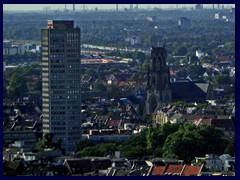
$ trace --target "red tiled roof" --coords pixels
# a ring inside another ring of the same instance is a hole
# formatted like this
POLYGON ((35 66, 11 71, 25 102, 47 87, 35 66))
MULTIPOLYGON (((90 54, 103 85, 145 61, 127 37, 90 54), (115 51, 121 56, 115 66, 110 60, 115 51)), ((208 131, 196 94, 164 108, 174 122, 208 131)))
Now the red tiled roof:
POLYGON ((118 126, 120 122, 120 120, 109 120, 107 123, 108 126, 118 126))
POLYGON ((204 116, 200 115, 192 114, 184 114, 182 117, 182 119, 185 119, 189 121, 193 121, 198 119, 204 116))
POLYGON ((93 171, 94 169, 93 165, 90 159, 67 159, 66 162, 67 163, 69 168, 70 168, 72 173, 76 174, 77 173, 84 173, 93 171))
POLYGON ((201 172, 202 166, 194 166, 186 165, 183 171, 182 176, 196 176, 201 172))
POLYGON ((183 169, 184 165, 179 165, 169 164, 165 172, 166 173, 173 175, 175 174, 179 174, 180 176, 180 174, 183 169))
POLYGON ((208 118, 210 119, 205 119, 201 118, 197 121, 196 125, 198 126, 201 125, 205 125, 203 124, 207 125, 211 125, 211 123, 212 119, 208 118))
POLYGON ((196 124, 197 126, 202 125, 211 125, 217 128, 223 128, 227 130, 233 130, 234 128, 233 124, 231 119, 218 119, 220 118, 216 119, 215 118, 211 119, 213 118, 203 119, 201 117, 201 120, 200 118, 196 124))
POLYGON ((176 76, 176 75, 178 71, 174 70, 170 70, 170 75, 172 76, 176 76))
POLYGON ((218 56, 217 55, 216 60, 221 61, 230 61, 234 59, 230 56, 218 56))
POLYGON ((130 84, 128 82, 124 81, 120 81, 118 84, 118 86, 130 86, 130 84))
POLYGON ((166 166, 162 166, 154 167, 152 172, 152 176, 162 176, 164 173, 167 167, 167 164, 166 166))

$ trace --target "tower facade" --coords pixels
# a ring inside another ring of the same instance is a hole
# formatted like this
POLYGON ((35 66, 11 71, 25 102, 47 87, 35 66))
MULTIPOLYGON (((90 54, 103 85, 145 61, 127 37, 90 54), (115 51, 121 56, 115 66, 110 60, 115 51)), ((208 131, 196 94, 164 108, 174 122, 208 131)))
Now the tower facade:
POLYGON ((169 68, 166 64, 166 51, 164 47, 152 47, 151 54, 151 61, 150 66, 148 71, 147 92, 146 109, 146 113, 148 114, 152 114, 158 106, 161 106, 165 104, 170 102, 172 98, 171 88, 170 79, 170 75, 169 68))
POLYGON ((43 127, 43 132, 50 132, 54 134, 54 140, 61 138, 62 140, 62 146, 68 151, 73 151, 77 142, 81 139, 81 117, 80 119, 81 107, 80 84, 81 83, 80 74, 81 74, 80 69, 80 28, 74 27, 74 21, 49 20, 47 29, 41 29, 42 57, 42 95, 43 127))

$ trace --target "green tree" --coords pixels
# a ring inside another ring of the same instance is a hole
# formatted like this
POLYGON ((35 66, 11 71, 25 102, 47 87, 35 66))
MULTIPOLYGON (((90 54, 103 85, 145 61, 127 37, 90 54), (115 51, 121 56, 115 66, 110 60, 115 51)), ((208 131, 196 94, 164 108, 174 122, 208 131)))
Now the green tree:
POLYGON ((57 142, 55 142, 53 141, 54 135, 53 133, 46 133, 43 135, 43 139, 36 144, 37 148, 42 149, 48 149, 48 148, 52 149, 56 151, 61 151, 64 155, 65 153, 65 148, 64 150, 61 146, 62 142, 62 139, 58 139, 57 142))
POLYGON ((179 124, 176 124, 166 123, 158 127, 154 128, 150 128, 146 131, 146 135, 147 149, 152 152, 155 156, 161 157, 162 149, 163 146, 165 141, 169 135, 177 131, 179 127, 179 124), (157 152, 154 150, 158 149, 158 151, 157 152))
POLYGON ((139 79, 139 77, 137 73, 133 73, 131 77, 130 78, 131 81, 138 81, 139 79))
POLYGON ((175 55, 181 56, 185 56, 188 52, 186 47, 182 46, 181 46, 177 48, 175 52, 175 55))
POLYGON ((20 97, 24 96, 27 92, 28 90, 26 84, 26 79, 25 75, 19 72, 14 72, 9 81, 9 94, 16 97, 20 97))
POLYGON ((188 131, 182 131, 180 130, 168 136, 164 144, 163 149, 163 157, 166 158, 171 158, 182 159, 186 161, 188 163, 190 163, 193 158, 200 155, 204 155, 202 151, 203 147, 203 137, 198 135, 195 131, 191 131, 187 130, 188 131))
POLYGON ((100 82, 96 82, 98 83, 95 83, 94 88, 95 91, 102 92, 106 92, 107 91, 107 87, 100 82))
POLYGON ((94 146, 88 146, 83 148, 82 150, 78 151, 78 153, 83 155, 86 156, 101 156, 103 157, 109 155, 113 155, 114 153, 117 149, 119 142, 117 141, 111 141, 113 142, 108 142, 100 144, 98 144, 94 146))
POLYGON ((204 152, 205 154, 214 153, 218 155, 224 154, 223 153, 228 143, 228 141, 226 137, 225 138, 223 131, 212 126, 203 125, 199 127, 198 126, 197 132, 204 138, 205 150, 204 152))
POLYGON ((118 86, 111 84, 110 86, 109 84, 108 90, 111 92, 115 92, 119 91, 119 90, 118 86))
POLYGON ((86 70, 85 73, 86 74, 92 74, 97 72, 93 69, 91 68, 90 68, 86 70))
MULTIPOLYGON (((32 84, 33 91, 41 91, 41 82, 39 81, 33 82, 32 83, 31 78, 27 78, 27 76, 37 75, 38 77, 41 73, 40 66, 35 64, 33 64, 33 65, 25 67, 21 67, 14 69, 12 73, 4 73, 4 80, 5 78, 8 82, 9 80, 9 85, 8 92, 10 96, 17 97, 21 97, 27 94, 28 93, 28 89, 27 84, 32 84)), ((7 83, 6 81, 5 83, 7 83)))
POLYGON ((205 76, 207 77, 204 77, 204 81, 208 82, 212 82, 213 81, 213 77, 209 76, 205 76))
POLYGON ((152 122, 151 116, 146 113, 146 109, 144 109, 142 117, 143 121, 147 124, 151 124, 152 122))
POLYGON ((100 154, 99 148, 96 146, 92 146, 94 147, 86 147, 82 150, 78 152, 80 154, 86 156, 102 156, 102 154, 100 154))
POLYGON ((121 57, 128 58, 132 58, 133 52, 128 51, 124 51, 122 52, 121 53, 121 57))
POLYGON ((162 148, 163 156, 165 158, 173 158, 182 159, 186 161, 188 163, 190 163, 192 159, 196 156, 203 156, 206 154, 213 153, 219 155, 223 154, 224 151, 228 143, 229 142, 220 129, 215 128, 212 126, 203 125, 198 127, 193 124, 181 124, 176 132, 173 133, 167 136, 167 137, 162 148))
POLYGON ((109 74, 112 74, 120 72, 121 71, 117 68, 110 68, 108 71, 109 74))
POLYGON ((232 156, 235 156, 235 138, 231 138, 229 141, 229 142, 226 147, 224 151, 224 154, 228 154, 232 156))
POLYGON ((235 41, 229 41, 224 44, 224 48, 225 52, 232 53, 234 54, 235 50, 235 41))
POLYGON ((141 67, 141 69, 143 72, 147 72, 150 65, 150 61, 149 60, 145 60, 141 67))
POLYGON ((127 158, 131 157, 134 158, 140 158, 145 155, 149 155, 150 153, 148 149, 145 147, 147 147, 146 140, 146 131, 143 131, 139 136, 135 136, 131 137, 120 145, 119 144, 118 150, 123 151, 124 153, 127 158))
POLYGON ((231 83, 231 78, 227 75, 223 74, 219 74, 221 75, 218 75, 214 78, 213 83, 213 84, 217 86, 222 85, 232 84, 231 83))
POLYGON ((138 59, 142 62, 144 62, 146 60, 146 56, 145 53, 138 51, 134 51, 132 55, 133 60, 134 59, 138 59))
POLYGON ((82 150, 86 147, 93 146, 95 145, 95 143, 90 141, 91 140, 82 140, 78 143, 77 143, 75 152, 81 151, 82 150))
POLYGON ((105 54, 108 56, 117 56, 117 57, 121 56, 121 54, 119 50, 115 50, 117 51, 112 51, 105 54))
POLYGON ((146 148, 142 146, 136 145, 137 146, 129 147, 130 148, 124 151, 124 155, 128 158, 136 158, 141 159, 143 156, 148 155, 146 148))
POLYGON ((175 58, 171 57, 173 56, 169 56, 167 57, 167 61, 169 64, 173 64, 175 62, 175 58))
POLYGON ((204 74, 205 70, 205 68, 204 68, 200 65, 192 65, 189 69, 189 75, 192 76, 202 76, 204 74))
POLYGON ((205 56, 201 58, 201 62, 204 63, 213 63, 214 62, 214 58, 211 56, 205 56))

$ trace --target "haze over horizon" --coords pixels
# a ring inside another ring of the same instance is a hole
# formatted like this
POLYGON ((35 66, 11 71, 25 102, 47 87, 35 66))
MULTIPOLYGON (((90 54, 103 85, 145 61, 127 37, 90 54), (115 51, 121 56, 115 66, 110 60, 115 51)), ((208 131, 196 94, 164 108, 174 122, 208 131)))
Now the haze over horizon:
MULTIPOLYGON (((45 8, 50 8, 50 10, 65 10, 65 7, 68 11, 73 9, 73 4, 3 4, 3 10, 6 11, 39 11, 47 9, 45 8)), ((148 9, 159 8, 163 9, 174 8, 178 7, 179 8, 186 8, 191 9, 189 8, 195 7, 195 4, 131 4, 133 8, 136 8, 136 5, 138 5, 138 9, 148 9)), ((85 9, 86 10, 93 10, 97 8, 99 10, 107 10, 116 9, 116 4, 75 4, 75 10, 78 11, 85 9)), ((123 10, 126 8, 130 9, 130 4, 118 4, 118 8, 119 10, 123 10)), ((228 8, 235 7, 235 4, 220 4, 220 8, 225 7, 223 8, 228 8)), ((212 8, 212 4, 203 4, 204 9, 205 8, 212 8)), ((215 4, 215 8, 217 8, 217 4, 215 4)))

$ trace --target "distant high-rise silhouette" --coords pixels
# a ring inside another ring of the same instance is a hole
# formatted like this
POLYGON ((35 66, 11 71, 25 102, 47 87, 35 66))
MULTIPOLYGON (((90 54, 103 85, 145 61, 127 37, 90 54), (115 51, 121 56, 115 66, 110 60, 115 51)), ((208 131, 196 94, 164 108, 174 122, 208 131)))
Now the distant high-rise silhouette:
POLYGON ((73 4, 73 12, 75 12, 75 4, 73 4))

